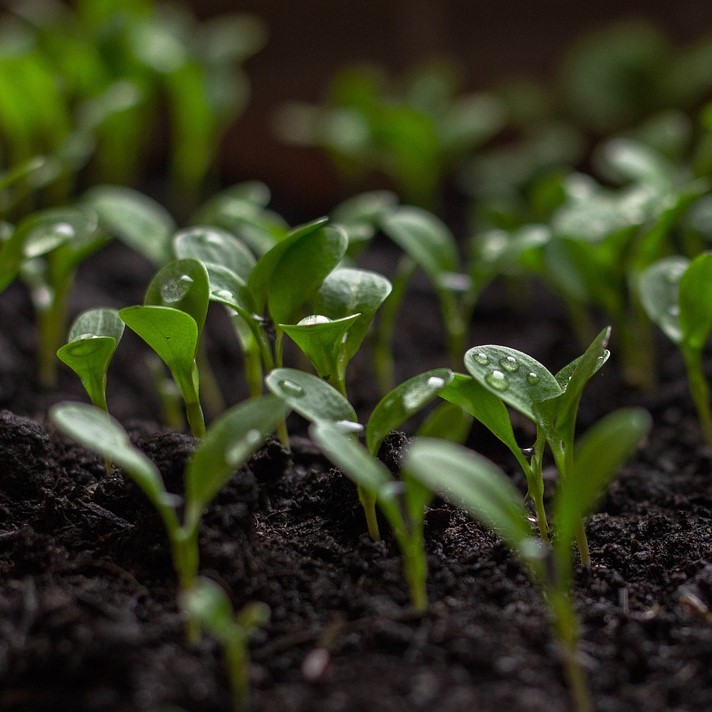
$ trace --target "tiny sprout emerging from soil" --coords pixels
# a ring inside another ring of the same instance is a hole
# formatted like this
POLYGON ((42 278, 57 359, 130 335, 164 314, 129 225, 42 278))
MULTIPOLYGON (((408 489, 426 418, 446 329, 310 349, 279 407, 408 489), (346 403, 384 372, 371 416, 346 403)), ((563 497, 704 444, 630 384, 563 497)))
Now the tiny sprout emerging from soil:
POLYGON ((205 266, 197 260, 185 259, 169 263, 156 274, 149 285, 143 305, 124 308, 118 313, 123 322, 143 339, 168 367, 182 395, 186 408, 187 419, 193 434, 200 439, 205 433, 205 425, 199 397, 199 376, 196 361, 200 339, 207 311, 209 294, 209 278, 205 266))
MULTIPOLYGON (((346 398, 332 386, 314 375, 297 370, 284 368, 271 371, 266 380, 267 387, 292 409, 313 423, 331 422, 344 433, 358 435, 364 428, 357 420, 356 413, 346 398)), ((415 376, 400 384, 385 396, 375 407, 365 426, 366 444, 371 457, 375 460, 385 437, 434 400, 452 379, 453 375, 449 369, 440 368, 431 370, 415 376)), ((380 535, 376 512, 376 499, 372 490, 362 487, 360 482, 356 481, 359 498, 364 509, 369 533, 374 540, 380 540, 380 535)))
MULTIPOLYGON (((522 468, 527 480, 529 496, 533 503, 541 536, 546 540, 548 527, 543 500, 543 485, 542 470, 545 445, 549 445, 562 481, 566 480, 574 465, 574 438, 578 408, 584 387, 607 360, 610 352, 605 348, 611 329, 606 327, 596 337, 583 355, 570 363, 554 375, 540 363, 523 352, 500 346, 490 345, 471 348, 465 355, 465 365, 472 377, 458 376, 441 394, 443 398, 460 406, 482 423, 509 448, 522 468), (536 436, 531 459, 527 462, 515 439, 506 406, 518 411, 536 425, 536 436)), ((577 534, 581 561, 586 566, 591 564, 582 520, 577 534)))
POLYGON ((712 414, 709 401, 710 397, 709 388, 703 369, 703 355, 705 346, 712 331, 712 253, 703 253, 691 261, 681 256, 668 257, 658 261, 641 273, 638 284, 641 301, 648 315, 681 350, 685 362, 690 390, 707 443, 712 447, 712 414))
MULTIPOLYGON (((201 519, 206 508, 233 474, 275 429, 286 413, 285 407, 279 399, 269 395, 234 406, 213 423, 204 439, 200 441, 186 467, 184 501, 167 491, 158 469, 149 459, 130 443, 127 433, 120 424, 106 413, 88 404, 74 403, 60 403, 50 409, 50 418, 62 432, 83 446, 101 455, 121 468, 145 494, 160 515, 170 543, 173 563, 182 592, 190 591, 195 584, 199 566, 198 533, 201 519), (183 504, 182 523, 176 511, 177 504, 183 504)), ((189 624, 189 631, 193 636, 196 626, 189 624)))
POLYGON ((357 484, 359 492, 367 493, 370 500, 377 503, 392 529, 402 555, 404 575, 409 586, 412 605, 418 611, 427 610, 427 593, 426 588, 427 570, 423 534, 424 510, 431 497, 430 491, 412 478, 395 479, 388 469, 352 437, 345 433, 338 424, 322 420, 310 426, 310 434, 313 440, 332 462, 357 484))
POLYGON ((233 706, 235 710, 245 709, 249 703, 249 658, 248 645, 250 636, 269 621, 270 614, 269 607, 262 603, 249 603, 236 615, 229 597, 219 585, 210 579, 199 576, 194 586, 183 594, 181 604, 191 618, 199 622, 202 628, 215 637, 223 648, 224 662, 232 692, 233 706))
POLYGON ((108 412, 106 396, 107 371, 111 360, 124 331, 124 325, 116 309, 99 308, 86 311, 79 315, 70 328, 67 343, 57 351, 58 358, 78 375, 94 406, 108 412))
POLYGON ((578 712, 589 712, 592 707, 586 676, 578 661, 578 623, 571 595, 573 580, 573 565, 571 547, 582 519, 588 515, 619 469, 649 431, 652 420, 647 412, 639 409, 623 409, 607 416, 591 428, 578 445, 573 466, 566 479, 561 481, 553 506, 556 535, 551 544, 534 538, 520 494, 501 470, 489 461, 459 445, 429 438, 416 438, 407 451, 403 469, 409 479, 414 480, 458 506, 464 507, 473 518, 499 534, 526 568, 531 578, 541 590, 553 618, 553 630, 563 649, 563 659, 568 683, 578 712))

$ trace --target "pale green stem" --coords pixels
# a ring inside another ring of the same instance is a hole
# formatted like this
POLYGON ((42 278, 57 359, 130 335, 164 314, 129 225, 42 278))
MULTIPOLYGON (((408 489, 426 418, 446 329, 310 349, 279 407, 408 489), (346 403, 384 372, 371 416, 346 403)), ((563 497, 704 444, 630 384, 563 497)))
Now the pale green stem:
POLYGON ((376 497, 360 486, 357 487, 359 501, 361 502, 365 515, 369 534, 372 540, 377 541, 381 539, 377 517, 376 506, 376 497))
POLYGON ((709 387, 704 373, 701 350, 688 347, 681 345, 686 367, 690 392, 695 405, 702 430, 707 443, 712 447, 712 413, 710 409, 710 398, 709 387))
POLYGON ((225 409, 225 403, 214 372, 207 357, 207 353, 205 342, 201 340, 196 357, 200 376, 200 391, 205 408, 209 415, 214 418, 221 414, 225 409))
POLYGON ((428 601, 426 584, 427 580, 427 562, 425 557, 422 527, 410 532, 409 536, 400 542, 403 559, 404 575, 409 586, 411 601, 413 608, 420 613, 428 609, 428 601))

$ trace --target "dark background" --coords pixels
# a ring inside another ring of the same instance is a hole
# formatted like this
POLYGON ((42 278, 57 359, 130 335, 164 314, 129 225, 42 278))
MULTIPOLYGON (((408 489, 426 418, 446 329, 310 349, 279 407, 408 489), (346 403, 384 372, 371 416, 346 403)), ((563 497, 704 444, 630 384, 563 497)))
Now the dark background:
POLYGON ((686 44, 712 31, 712 2, 708 0, 599 0, 595 2, 574 2, 570 0, 451 0, 442 3, 431 0, 365 0, 361 2, 342 0, 192 0, 193 12, 203 19, 228 11, 252 12, 264 21, 270 34, 265 48, 246 64, 252 87, 252 97, 245 113, 228 134, 221 158, 226 181, 251 178, 266 180, 276 195, 291 195, 295 201, 321 212, 342 195, 335 173, 319 152, 284 145, 275 136, 270 123, 276 108, 286 100, 321 100, 334 70, 348 63, 373 63, 396 75, 432 56, 446 56, 459 65, 466 89, 485 89, 504 79, 524 77, 550 82, 555 80, 563 55, 582 34, 622 20, 643 20, 653 23, 676 44, 686 44))

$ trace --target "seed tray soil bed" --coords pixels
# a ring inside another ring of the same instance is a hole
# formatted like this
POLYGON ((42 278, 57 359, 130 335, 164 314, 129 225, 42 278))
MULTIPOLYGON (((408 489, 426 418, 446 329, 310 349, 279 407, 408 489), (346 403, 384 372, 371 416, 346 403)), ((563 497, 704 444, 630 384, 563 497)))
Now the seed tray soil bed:
MULTIPOLYGON (((226 586, 237 608, 248 601, 264 601, 271 609, 271 621, 252 643, 253 710, 298 711, 496 710, 563 712, 571 707, 544 605, 504 545, 461 513, 436 500, 426 520, 430 608, 422 617, 410 610, 398 552, 390 537, 379 543, 369 541, 353 485, 330 466, 304 437, 295 437, 291 455, 272 441, 230 482, 209 509, 200 532, 201 570, 226 586)), ((210 638, 189 646, 175 604, 175 579, 162 526, 143 496, 118 471, 106 477, 100 460, 57 435, 40 417, 49 400, 80 394, 67 376, 51 399, 28 388, 32 337, 23 293, 11 290, 0 305, 2 333, 0 447, 0 710, 230 710, 230 699, 218 647, 210 638)), ((597 711, 712 709, 712 459, 703 446, 675 354, 664 361, 662 386, 646 400, 656 422, 647 446, 626 466, 588 526, 594 568, 577 572, 575 596, 582 623, 581 653, 591 681, 597 711)), ((109 379, 122 385, 108 399, 136 443, 157 463, 170 491, 181 493, 183 467, 195 441, 134 416, 156 413, 156 405, 135 399, 145 385, 134 353, 120 354, 109 379)), ((556 368, 576 353, 560 316, 546 301, 536 319, 507 316, 486 301, 478 314, 473 343, 499 342, 519 347, 556 368)), ((623 390, 612 371, 593 380, 582 415, 583 427, 615 407, 642 399, 623 390)), ((431 317, 427 300, 416 293, 411 313, 403 315, 399 351, 405 356, 431 317)), ((117 285, 88 274, 77 299, 95 304, 116 304, 117 285)), ((119 306, 138 300, 151 271, 134 265, 119 306)), ((356 363, 354 401, 368 407, 374 397, 356 363)), ((215 340, 215 362, 240 362, 227 338, 215 340)), ((437 364, 435 342, 419 364, 401 362, 409 374, 437 364)), ((396 466, 405 436, 392 436, 382 456, 396 466)), ((502 451, 476 431, 472 442, 488 455, 501 457, 502 451)), ((222 376, 239 381, 235 368, 222 376)), ((110 263, 122 253, 109 253, 103 259, 110 263)))

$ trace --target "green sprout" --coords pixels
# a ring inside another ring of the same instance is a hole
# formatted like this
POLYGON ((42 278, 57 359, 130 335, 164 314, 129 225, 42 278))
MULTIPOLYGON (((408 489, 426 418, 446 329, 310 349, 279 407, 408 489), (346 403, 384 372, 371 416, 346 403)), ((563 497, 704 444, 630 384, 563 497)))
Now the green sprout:
MULTIPOLYGON (((122 469, 144 493, 160 515, 170 543, 173 565, 178 577, 180 591, 184 593, 191 590, 195 584, 199 566, 198 533, 201 519, 207 507, 233 474, 275 429, 278 423, 285 415, 285 407, 279 399, 267 396, 236 405, 214 422, 205 437, 197 446, 185 469, 185 490, 182 523, 175 510, 180 499, 167 492, 159 471, 151 461, 130 443, 127 434, 120 424, 106 413, 88 404, 74 403, 60 403, 50 409, 50 418, 62 432, 83 446, 99 454, 122 469)), ((194 634, 196 626, 188 625, 194 634)))
POLYGON ((703 253, 691 261, 681 255, 661 259, 640 274, 638 286, 641 301, 648 315, 681 350, 684 359, 691 394, 706 441, 712 447, 712 417, 709 388, 703 369, 704 349, 712 329, 712 253, 703 253))
POLYGON ((106 397, 107 369, 125 328, 116 309, 99 308, 85 311, 77 317, 70 328, 67 343, 57 351, 58 358, 78 375, 94 406, 108 412, 106 397))
POLYGON ((462 506, 475 520, 498 533, 524 566, 531 578, 540 589, 553 619, 553 632, 561 645, 567 681, 577 712, 590 712, 592 705, 586 675, 578 660, 579 626, 571 595, 573 580, 573 562, 571 550, 581 520, 589 514, 623 463, 632 454, 651 426, 650 414, 640 409, 623 409, 607 416, 591 428, 578 445, 573 467, 566 479, 561 481, 553 506, 556 535, 551 544, 535 539, 520 494, 501 470, 486 459, 459 445, 435 439, 417 438, 407 450, 403 470, 410 481, 414 480, 458 506, 462 506))
POLYGON ((248 645, 250 636, 269 621, 270 612, 268 605, 261 603, 249 603, 236 615, 229 597, 221 586, 210 579, 203 577, 198 577, 193 587, 184 593, 181 605, 190 617, 198 621, 203 629, 215 637, 223 648, 224 662, 232 692, 233 710, 242 710, 249 706, 249 656, 248 645))
MULTIPOLYGON (((356 435, 365 429, 367 447, 371 457, 375 459, 387 435, 431 403, 453 378, 452 370, 442 368, 431 370, 417 375, 400 384, 381 399, 374 408, 365 427, 357 422, 357 415, 348 400, 338 390, 322 379, 310 374, 294 369, 281 368, 273 371, 266 377, 266 384, 270 391, 279 397, 293 410, 313 423, 329 422, 344 432, 356 435)), ((370 489, 364 488, 357 482, 359 499, 363 507, 369 533, 372 539, 380 540, 380 533, 376 513, 376 499, 370 489)))
POLYGON ((356 483, 359 491, 366 493, 371 501, 377 502, 392 529, 402 555, 404 575, 409 587, 412 606, 418 611, 427 610, 427 593, 426 589, 427 563, 425 555, 423 530, 425 505, 431 500, 430 492, 413 478, 404 477, 396 480, 386 467, 372 456, 370 452, 342 430, 337 424, 322 420, 313 424, 310 429, 311 437, 324 453, 346 475, 356 483))
POLYGON ((205 426, 199 395, 199 374, 196 362, 200 339, 207 311, 209 294, 209 279, 205 266, 197 260, 185 259, 169 263, 156 274, 148 287, 143 305, 127 307, 120 310, 119 315, 123 322, 143 339, 167 366, 180 391, 185 404, 188 422, 194 435, 199 438, 205 434, 205 426))
MULTIPOLYGON (((465 356, 465 365, 472 378, 459 375, 440 393, 443 398, 460 406, 489 429, 514 455, 526 477, 529 496, 532 500, 541 536, 545 541, 548 537, 548 526, 543 497, 544 491, 542 471, 546 444, 550 447, 561 480, 565 481, 574 467, 574 442, 577 413, 584 387, 610 356, 606 346, 611 328, 605 328, 598 334, 585 353, 554 374, 533 358, 518 350, 496 345, 479 346, 468 350, 465 356), (529 461, 524 455, 517 444, 508 415, 507 406, 527 417, 536 426, 536 436, 529 461)), ((582 565, 590 566, 590 558, 584 525, 582 520, 576 533, 582 565)))

